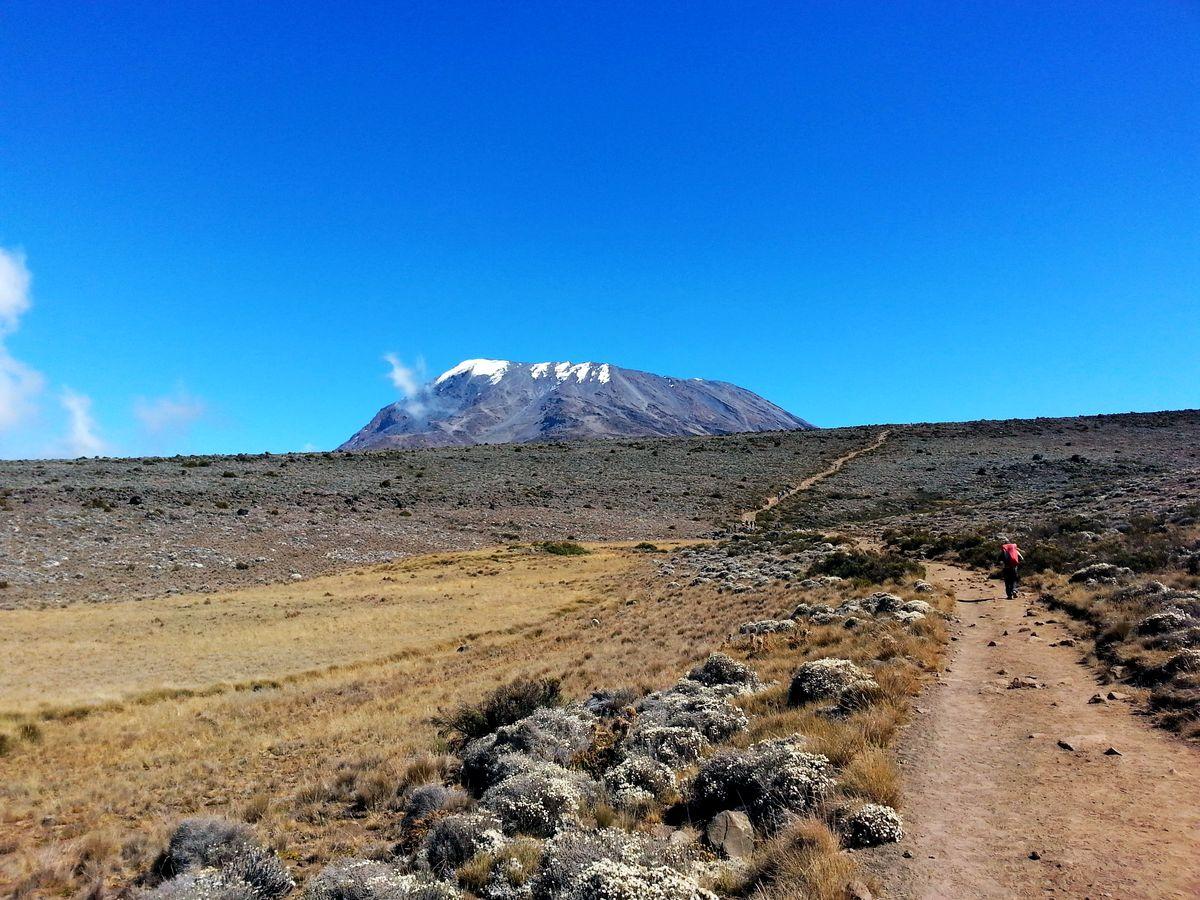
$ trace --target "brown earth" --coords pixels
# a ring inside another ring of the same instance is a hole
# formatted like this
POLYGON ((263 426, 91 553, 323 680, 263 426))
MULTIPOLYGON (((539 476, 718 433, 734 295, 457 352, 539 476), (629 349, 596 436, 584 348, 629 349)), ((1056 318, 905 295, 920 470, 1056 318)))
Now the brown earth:
POLYGON ((875 864, 891 898, 1009 898, 1013 897, 1190 898, 1200 896, 1200 760, 1194 748, 1134 717, 1125 701, 1088 702, 1096 694, 1108 694, 1094 671, 1081 663, 1081 649, 1051 645, 1071 636, 1053 615, 1025 596, 1009 603, 997 583, 959 567, 932 563, 929 576, 957 588, 959 620, 950 667, 918 703, 920 713, 902 741, 901 754, 906 794, 906 835, 901 844, 876 851, 875 864), (1009 687, 1014 679, 1033 679, 1037 687, 1009 687))

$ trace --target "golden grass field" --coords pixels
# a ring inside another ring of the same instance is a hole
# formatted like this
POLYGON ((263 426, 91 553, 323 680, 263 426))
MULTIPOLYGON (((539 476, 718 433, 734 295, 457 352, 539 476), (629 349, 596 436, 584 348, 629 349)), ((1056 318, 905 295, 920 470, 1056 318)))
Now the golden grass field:
MULTIPOLYGON (((650 576, 656 556, 625 546, 601 546, 584 556, 558 557, 525 548, 438 555, 354 570, 330 577, 212 595, 10 614, 14 625, 0 640, 7 662, 1 678, 8 752, 0 758, 0 887, 17 897, 105 895, 146 869, 175 820, 198 813, 250 820, 301 876, 338 856, 377 853, 394 842, 395 813, 387 808, 405 781, 437 768, 440 739, 430 719, 440 711, 477 698, 519 675, 560 677, 570 697, 599 688, 667 686, 696 661, 721 648, 740 622, 788 613, 795 600, 782 585, 734 596, 707 588, 670 588, 650 576)), ((763 678, 781 684, 746 700, 754 721, 747 741, 800 731, 847 770, 846 789, 886 802, 898 802, 899 786, 886 748, 907 713, 907 700, 938 665, 944 634, 932 619, 928 628, 854 631, 827 627, 769 646, 750 661, 763 678), (787 678, 801 661, 827 655, 889 660, 879 679, 893 699, 836 724, 785 704, 787 678)), ((813 845, 803 852, 777 851, 813 877, 813 845)), ((821 851, 831 883, 845 884, 845 866, 821 851)), ((734 644, 723 649, 745 659, 749 648, 734 644)))
POLYGON ((183 595, 153 600, 6 612, 0 647, 6 665, 0 673, 0 715, 70 710, 90 705, 291 678, 336 666, 386 660, 452 643, 498 628, 517 629, 597 595, 596 580, 614 569, 619 557, 611 550, 570 558, 517 548, 422 557, 318 578, 213 594, 183 595))

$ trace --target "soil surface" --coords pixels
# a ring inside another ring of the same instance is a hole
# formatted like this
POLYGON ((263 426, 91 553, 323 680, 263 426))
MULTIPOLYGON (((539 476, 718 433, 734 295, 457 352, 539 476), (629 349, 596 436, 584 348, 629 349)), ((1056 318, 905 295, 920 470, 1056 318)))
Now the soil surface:
POLYGON ((1200 759, 1195 749, 1137 719, 1122 699, 1090 702, 1096 694, 1106 697, 1110 690, 1081 659, 1081 648, 1053 645, 1071 635, 1028 595, 1006 602, 999 583, 955 566, 930 564, 930 577, 956 587, 959 619, 948 670, 919 702, 918 715, 901 744, 901 759, 906 790, 904 841, 875 852, 879 876, 893 898, 1195 898, 1200 892, 1200 759))

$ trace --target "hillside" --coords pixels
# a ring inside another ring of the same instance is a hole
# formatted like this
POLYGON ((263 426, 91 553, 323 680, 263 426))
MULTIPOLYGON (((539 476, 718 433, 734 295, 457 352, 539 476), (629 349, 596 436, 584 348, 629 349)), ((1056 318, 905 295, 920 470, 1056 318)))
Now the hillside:
POLYGON ((672 439, 295 456, 4 464, 8 595, 0 651, 14 663, 0 681, 1 888, 19 898, 114 894, 153 900, 220 896, 254 878, 259 897, 317 900, 363 880, 393 898, 594 897, 731 898, 1193 896, 1198 807, 1186 799, 1200 789, 1200 669, 1200 413, 1182 412, 672 439), (988 577, 1001 533, 1027 550, 1021 597, 1007 604, 988 577), (261 563, 177 567, 140 554, 245 551, 262 546, 261 563), (570 531, 622 533, 573 544, 570 531))

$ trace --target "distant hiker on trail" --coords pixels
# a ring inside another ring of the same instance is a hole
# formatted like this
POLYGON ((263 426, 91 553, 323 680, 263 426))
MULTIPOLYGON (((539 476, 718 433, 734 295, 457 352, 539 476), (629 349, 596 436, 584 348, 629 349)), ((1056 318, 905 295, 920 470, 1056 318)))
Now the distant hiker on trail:
POLYGON ((1015 599, 1017 592, 1016 588, 1018 577, 1018 567, 1023 558, 1023 554, 1015 543, 1002 544, 1001 551, 1001 559, 1003 570, 1003 578, 1005 585, 1007 599, 1015 599))

